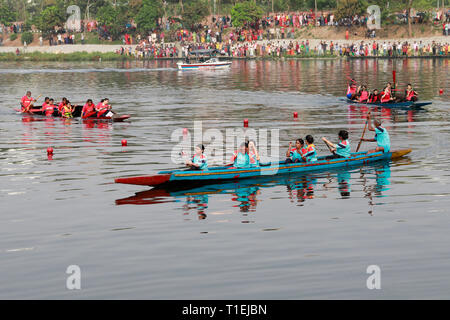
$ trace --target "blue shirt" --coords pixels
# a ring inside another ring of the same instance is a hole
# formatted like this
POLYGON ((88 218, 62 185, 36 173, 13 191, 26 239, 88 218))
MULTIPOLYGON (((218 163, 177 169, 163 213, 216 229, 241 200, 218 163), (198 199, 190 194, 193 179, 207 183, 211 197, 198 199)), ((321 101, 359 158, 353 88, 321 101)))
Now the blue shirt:
POLYGON ((377 145, 384 148, 384 152, 389 152, 390 150, 390 139, 389 134, 386 129, 381 127, 377 127, 376 129, 375 127, 375 140, 377 141, 377 145))
POLYGON ((306 151, 305 157, 307 162, 310 162, 317 161, 317 153, 314 144, 311 144, 307 146, 306 151))

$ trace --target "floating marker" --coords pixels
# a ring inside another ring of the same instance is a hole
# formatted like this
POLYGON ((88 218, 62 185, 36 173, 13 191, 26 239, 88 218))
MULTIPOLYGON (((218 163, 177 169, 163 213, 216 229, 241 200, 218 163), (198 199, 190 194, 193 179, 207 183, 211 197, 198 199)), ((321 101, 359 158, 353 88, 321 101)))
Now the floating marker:
POLYGON ((298 112, 294 112, 293 115, 294 118, 298 118, 298 112))
POLYGON ((53 155, 53 148, 52 147, 48 147, 47 150, 47 154, 49 155, 53 155))
POLYGON ((122 146, 127 146, 127 140, 125 139, 124 138, 121 142, 122 146))
POLYGON ((443 89, 440 89, 439 92, 440 95, 444 94, 443 93, 443 89))
POLYGON ((248 119, 244 119, 244 127, 248 127, 248 119))
POLYGON ((187 128, 183 128, 183 135, 187 135, 188 133, 189 132, 187 128))

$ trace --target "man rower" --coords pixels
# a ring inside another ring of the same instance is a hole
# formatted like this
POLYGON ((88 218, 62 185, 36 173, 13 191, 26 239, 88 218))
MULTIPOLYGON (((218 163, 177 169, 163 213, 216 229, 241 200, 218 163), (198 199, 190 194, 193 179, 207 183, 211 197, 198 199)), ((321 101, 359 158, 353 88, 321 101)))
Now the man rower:
POLYGON ((378 119, 373 119, 373 127, 372 125, 370 117, 370 112, 367 117, 368 126, 368 130, 370 131, 374 131, 375 135, 374 139, 361 139, 362 141, 371 142, 377 142, 377 147, 374 149, 367 152, 368 154, 376 152, 382 152, 386 153, 390 151, 390 138, 389 134, 387 130, 381 126, 381 121, 378 119))
POLYGON ((322 139, 328 147, 332 154, 331 156, 327 156, 325 159, 330 160, 328 159, 343 158, 349 158, 351 154, 351 150, 349 141, 348 140, 348 131, 344 130, 340 130, 338 134, 339 143, 335 144, 331 142, 323 136, 322 139))
POLYGON ((52 116, 55 110, 56 106, 54 104, 54 99, 50 99, 49 98, 48 103, 44 103, 42 107, 42 111, 45 115, 46 116, 52 116))
POLYGON ((414 91, 412 86, 410 83, 407 86, 406 90, 405 88, 405 95, 404 99, 405 101, 409 101, 416 102, 418 99, 418 94, 415 90, 414 91))
POLYGON ((30 108, 36 100, 31 97, 31 91, 27 91, 26 95, 22 97, 21 102, 21 112, 28 112, 30 108))
POLYGON ((83 106, 81 115, 83 119, 91 117, 96 115, 96 107, 94 104, 92 99, 89 99, 85 102, 87 103, 83 106))
POLYGON ((307 146, 306 151, 306 152, 302 158, 304 161, 309 162, 313 162, 317 161, 317 154, 314 143, 314 139, 311 135, 307 135, 305 138, 307 146))

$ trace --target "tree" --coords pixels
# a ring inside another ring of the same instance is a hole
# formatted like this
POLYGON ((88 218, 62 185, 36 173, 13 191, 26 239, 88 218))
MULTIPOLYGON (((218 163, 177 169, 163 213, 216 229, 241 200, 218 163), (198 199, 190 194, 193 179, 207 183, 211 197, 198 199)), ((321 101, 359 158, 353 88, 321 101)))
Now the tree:
POLYGON ((205 17, 209 15, 210 12, 208 4, 203 0, 195 0, 185 5, 184 12, 182 16, 183 27, 184 26, 193 30, 196 28, 192 27, 196 24, 201 22, 205 17))
POLYGON ((15 21, 17 16, 12 4, 11 1, 4 0, 0 0, 0 24, 5 24, 5 25, 15 21))
POLYGON ((361 0, 339 0, 336 11, 336 17, 338 20, 343 18, 347 18, 351 17, 355 15, 359 15, 364 13, 366 8, 365 3, 361 0))
POLYGON ((110 34, 113 40, 118 39, 122 34, 125 29, 126 25, 128 21, 124 6, 115 6, 109 4, 100 8, 97 13, 97 20, 100 26, 105 26, 110 34))
POLYGON ((248 1, 244 2, 238 3, 231 9, 231 17, 233 26, 237 27, 241 27, 248 23, 256 22, 261 18, 263 14, 263 10, 257 5, 253 2, 248 1))
POLYGON ((62 27, 65 21, 65 16, 61 12, 56 6, 49 6, 42 11, 39 15, 35 22, 38 29, 42 31, 44 37, 48 37, 53 34, 54 30, 55 30, 55 26, 62 27))
POLYGON ((143 0, 143 4, 135 18, 135 21, 137 25, 138 30, 142 32, 146 33, 156 28, 157 26, 158 19, 163 16, 163 10, 161 4, 154 0, 143 0))

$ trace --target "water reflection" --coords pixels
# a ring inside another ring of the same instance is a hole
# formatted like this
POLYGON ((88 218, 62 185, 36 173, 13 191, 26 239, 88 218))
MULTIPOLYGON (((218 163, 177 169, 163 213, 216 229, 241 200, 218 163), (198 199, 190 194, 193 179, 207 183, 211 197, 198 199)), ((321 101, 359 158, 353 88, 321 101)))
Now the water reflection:
POLYGON ((116 200, 116 205, 151 205, 172 202, 180 202, 181 198, 186 200, 182 206, 184 214, 188 215, 192 212, 198 213, 198 219, 206 219, 207 215, 208 203, 211 197, 226 194, 230 195, 230 206, 243 213, 256 212, 258 207, 259 198, 265 192, 265 198, 274 199, 275 195, 270 195, 271 189, 281 186, 286 186, 287 195, 282 196, 276 195, 277 199, 281 198, 302 207, 306 201, 312 201, 317 198, 333 197, 337 192, 337 199, 349 199, 352 195, 352 181, 361 180, 363 186, 362 191, 365 197, 369 199, 369 214, 373 213, 374 198, 387 197, 386 193, 390 188, 391 171, 389 161, 362 168, 344 169, 334 170, 327 173, 302 174, 286 176, 263 177, 235 182, 188 187, 176 186, 169 188, 157 188, 137 193, 133 196, 116 200))

